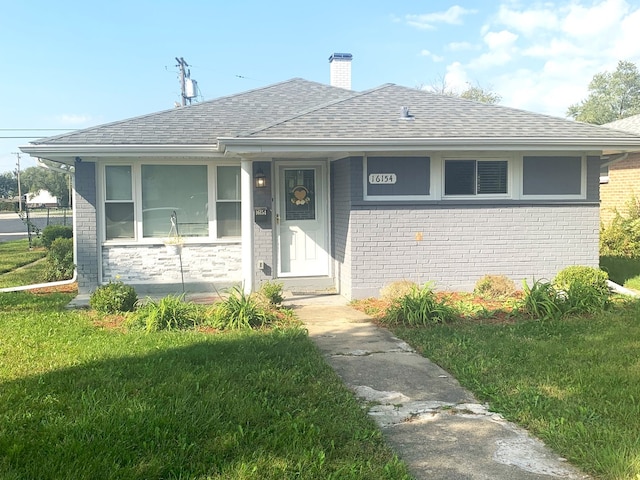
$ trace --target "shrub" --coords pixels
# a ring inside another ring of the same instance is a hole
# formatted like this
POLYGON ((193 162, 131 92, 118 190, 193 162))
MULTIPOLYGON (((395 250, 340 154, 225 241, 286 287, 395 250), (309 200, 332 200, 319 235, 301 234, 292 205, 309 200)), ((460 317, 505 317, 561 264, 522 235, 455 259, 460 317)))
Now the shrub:
POLYGON ((381 299, 388 301, 392 301, 404 296, 412 292, 412 290, 418 287, 417 283, 407 280, 399 280, 384 286, 380 291, 380 295, 381 299))
POLYGON ((602 270, 598 268, 583 266, 570 266, 560 271, 553 280, 553 284, 558 290, 568 291, 573 284, 579 283, 583 286, 592 288, 595 292, 605 296, 609 296, 610 292, 607 281, 608 279, 608 274, 602 270))
POLYGON ((69 239, 73 237, 73 232, 72 227, 68 226, 58 225, 48 225, 42 230, 41 234, 43 246, 48 249, 50 248, 54 240, 61 238, 69 239))
POLYGON ((116 281, 100 286, 91 294, 89 303, 92 308, 102 313, 110 314, 122 312, 129 312, 134 310, 136 303, 138 299, 134 288, 119 281, 116 281))
POLYGON ((600 254, 604 256, 621 256, 635 258, 640 257, 640 201, 634 196, 626 203, 626 211, 623 215, 616 210, 615 216, 611 223, 607 226, 602 226, 600 233, 600 254))
POLYGON ((244 329, 261 326, 269 323, 275 320, 275 315, 262 305, 252 296, 246 293, 241 289, 235 286, 227 298, 217 304, 210 322, 212 326, 222 329, 244 329))
POLYGON ((509 278, 503 275, 485 275, 476 282, 474 289, 474 294, 487 299, 501 299, 512 295, 516 290, 514 282, 509 278))
POLYGON ((414 286, 408 293, 393 300, 385 315, 383 321, 392 324, 403 324, 413 326, 420 326, 443 323, 450 321, 458 317, 455 309, 447 304, 443 301, 438 301, 432 289, 431 285, 426 284, 421 288, 414 286))
POLYGON ((46 281, 58 281, 72 278, 75 266, 73 262, 73 239, 59 238, 52 242, 46 257, 46 265, 44 272, 46 281))
POLYGON ((190 329, 204 322, 204 307, 193 303, 184 301, 184 295, 179 296, 169 295, 157 301, 147 299, 127 320, 127 326, 134 328, 143 328, 148 332, 154 332, 162 330, 190 329))
POLYGON ((277 306, 281 304, 284 299, 283 294, 283 284, 278 282, 273 282, 267 281, 262 284, 259 291, 259 294, 265 297, 271 305, 277 306))

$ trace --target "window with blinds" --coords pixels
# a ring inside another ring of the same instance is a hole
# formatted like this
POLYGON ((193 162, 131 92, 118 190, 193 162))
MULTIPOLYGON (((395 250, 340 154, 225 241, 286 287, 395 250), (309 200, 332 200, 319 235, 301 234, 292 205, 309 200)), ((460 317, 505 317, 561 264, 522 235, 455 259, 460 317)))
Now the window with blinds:
POLYGON ((445 160, 444 171, 445 175, 444 186, 444 192, 445 196, 491 195, 504 195, 508 193, 508 161, 504 160, 479 160, 457 159, 455 160, 445 160))

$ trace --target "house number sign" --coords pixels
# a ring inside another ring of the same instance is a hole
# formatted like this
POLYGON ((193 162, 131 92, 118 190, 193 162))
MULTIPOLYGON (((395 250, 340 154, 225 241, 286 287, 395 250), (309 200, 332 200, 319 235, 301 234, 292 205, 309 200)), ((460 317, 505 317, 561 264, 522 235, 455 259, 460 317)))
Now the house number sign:
POLYGON ((392 173, 371 173, 368 179, 370 184, 395 184, 397 180, 396 174, 392 173))

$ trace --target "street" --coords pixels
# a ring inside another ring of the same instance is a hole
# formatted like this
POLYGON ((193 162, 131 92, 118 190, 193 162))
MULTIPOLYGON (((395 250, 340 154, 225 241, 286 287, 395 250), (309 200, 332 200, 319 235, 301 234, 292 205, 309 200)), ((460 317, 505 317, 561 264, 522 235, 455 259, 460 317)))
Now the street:
POLYGON ((0 212, 0 242, 15 240, 27 237, 27 230, 26 226, 20 218, 17 213, 11 212, 0 212))

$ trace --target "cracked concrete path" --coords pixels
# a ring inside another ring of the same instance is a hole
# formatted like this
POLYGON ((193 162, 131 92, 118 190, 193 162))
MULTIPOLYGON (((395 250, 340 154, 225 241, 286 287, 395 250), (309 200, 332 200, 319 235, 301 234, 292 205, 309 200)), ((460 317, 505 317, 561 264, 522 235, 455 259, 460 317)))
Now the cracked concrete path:
POLYGON ((285 303, 293 307, 308 330, 310 337, 342 380, 369 408, 368 413, 380 427, 387 442, 407 464, 415 479, 476 479, 480 480, 547 479, 583 479, 588 477, 578 471, 524 430, 504 420, 500 415, 490 412, 445 371, 413 350, 409 345, 395 337, 388 330, 375 326, 368 316, 346 305, 346 301, 337 295, 289 298, 285 303))

